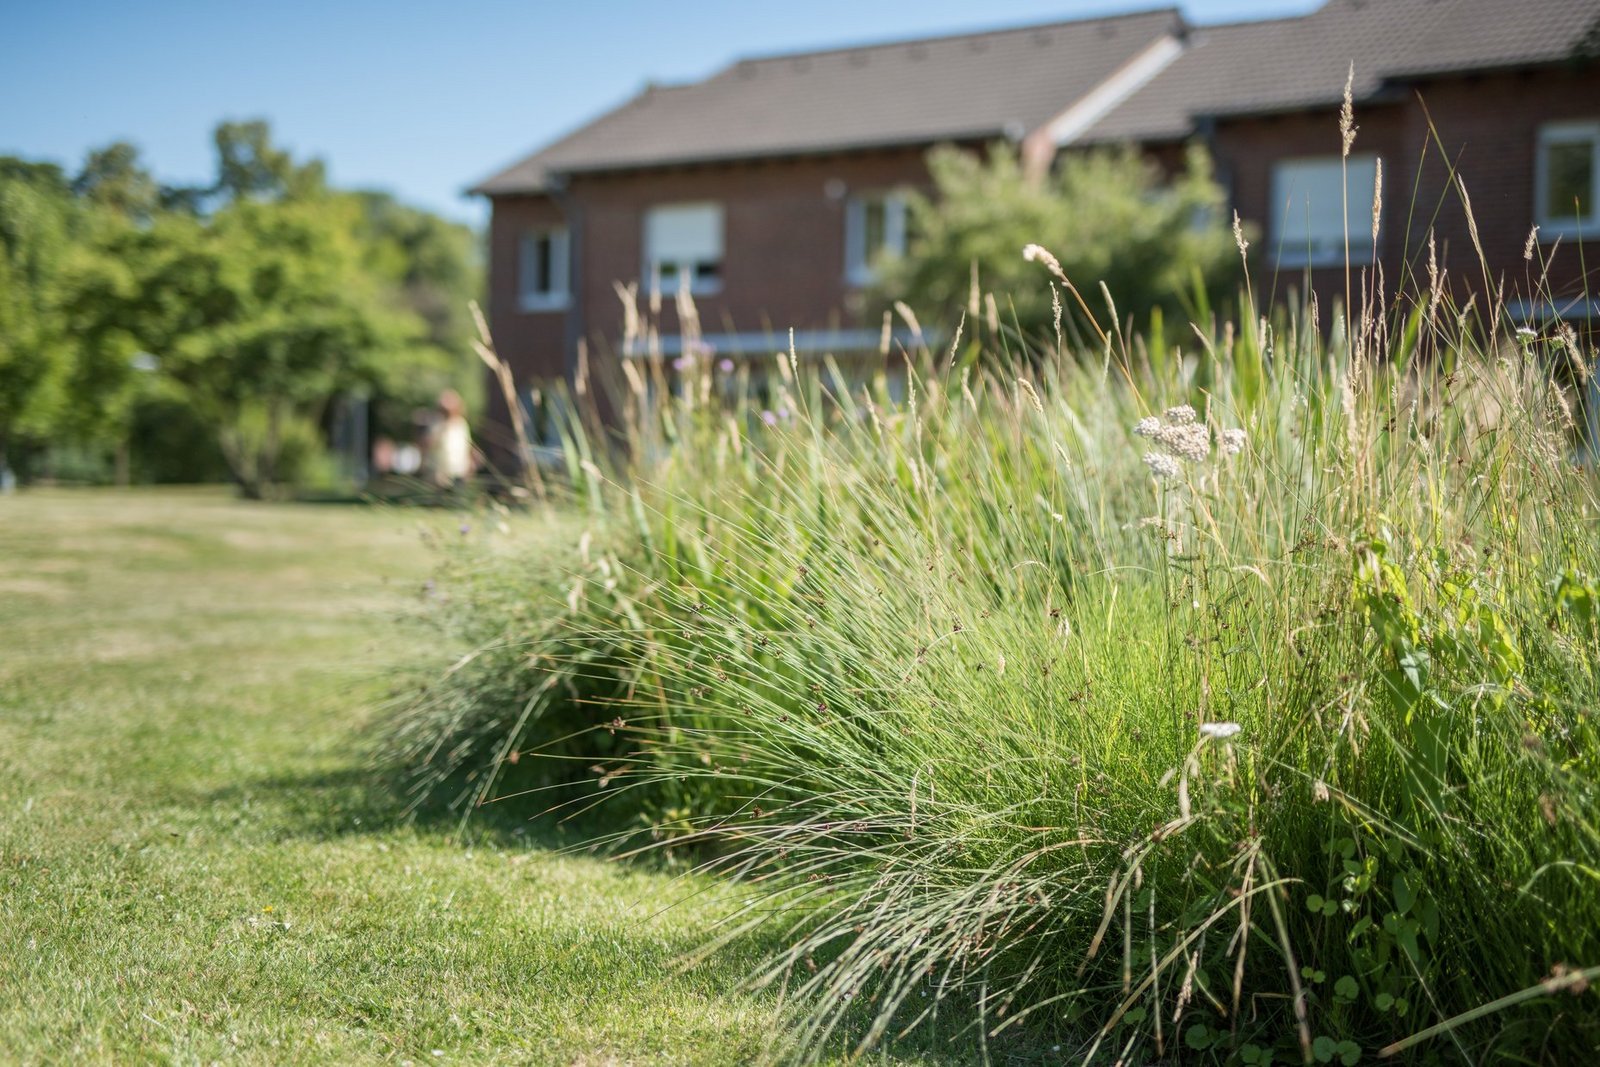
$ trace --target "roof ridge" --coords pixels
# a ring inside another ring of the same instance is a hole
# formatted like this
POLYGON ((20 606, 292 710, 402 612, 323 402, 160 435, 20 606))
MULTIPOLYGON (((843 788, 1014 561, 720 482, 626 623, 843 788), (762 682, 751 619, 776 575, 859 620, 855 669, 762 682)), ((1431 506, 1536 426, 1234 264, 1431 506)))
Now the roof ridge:
POLYGON ((1024 22, 985 29, 947 32, 916 37, 885 38, 856 44, 764 53, 754 53, 736 57, 704 80, 708 81, 735 70, 742 65, 819 57, 906 46, 924 45, 1017 33, 1035 32, 1096 23, 1114 22, 1161 15, 1175 16, 1176 22, 1181 27, 1190 27, 1179 5, 1169 3, 1113 14, 1087 15, 1044 22, 1024 22))

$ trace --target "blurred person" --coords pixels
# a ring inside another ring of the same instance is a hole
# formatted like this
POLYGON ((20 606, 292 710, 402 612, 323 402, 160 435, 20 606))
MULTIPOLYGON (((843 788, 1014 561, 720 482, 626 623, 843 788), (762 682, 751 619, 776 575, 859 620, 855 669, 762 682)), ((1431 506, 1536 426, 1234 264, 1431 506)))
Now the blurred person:
POLYGON ((439 395, 438 406, 440 416, 433 426, 430 437, 431 469, 434 480, 441 488, 452 488, 460 486, 470 478, 474 469, 474 451, 463 400, 455 390, 447 389, 439 395))

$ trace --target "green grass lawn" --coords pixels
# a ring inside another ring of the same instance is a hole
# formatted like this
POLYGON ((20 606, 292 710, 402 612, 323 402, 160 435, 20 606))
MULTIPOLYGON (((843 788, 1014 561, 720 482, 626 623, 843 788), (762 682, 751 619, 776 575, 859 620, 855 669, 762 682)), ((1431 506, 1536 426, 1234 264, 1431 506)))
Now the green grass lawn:
POLYGON ((462 841, 445 828, 407 823, 394 796, 365 765, 360 731, 384 697, 396 665, 439 654, 419 629, 396 624, 416 598, 430 564, 419 531, 455 521, 434 513, 240 503, 220 492, 34 491, 0 500, 0 1061, 99 1062, 734 1063, 759 1058, 777 1023, 773 999, 738 992, 755 948, 685 972, 676 961, 710 932, 714 905, 669 906, 696 886, 670 874, 557 853, 507 830, 462 841))

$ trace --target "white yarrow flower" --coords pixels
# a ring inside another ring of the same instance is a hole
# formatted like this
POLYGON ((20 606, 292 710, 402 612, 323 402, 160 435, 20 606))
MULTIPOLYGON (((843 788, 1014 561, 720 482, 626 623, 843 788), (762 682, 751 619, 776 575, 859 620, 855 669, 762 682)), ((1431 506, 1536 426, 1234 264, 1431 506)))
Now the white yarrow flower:
POLYGON ((1133 432, 1136 436, 1145 437, 1154 437, 1161 428, 1161 421, 1153 415, 1139 420, 1133 428, 1133 432))
POLYGON ((1165 420, 1172 425, 1179 426, 1195 423, 1196 418, 1195 409, 1189 405, 1179 405, 1167 409, 1164 413, 1165 420))
POLYGON ((1154 435, 1154 441, 1169 453, 1187 462, 1200 462, 1206 459, 1210 451, 1210 430, 1202 423, 1175 423, 1160 428, 1154 435))
POLYGON ((1199 734, 1204 739, 1225 739, 1233 737, 1242 731, 1242 726, 1235 722, 1206 722, 1199 725, 1199 734))
POLYGON ((1218 439, 1219 446, 1225 455, 1235 455, 1243 451, 1247 443, 1247 434, 1243 429, 1233 428, 1220 431, 1218 439))
POLYGON ((1148 452, 1143 457, 1143 461, 1152 474, 1159 478, 1167 480, 1178 480, 1181 476, 1181 467, 1177 459, 1170 455, 1157 452, 1148 452))

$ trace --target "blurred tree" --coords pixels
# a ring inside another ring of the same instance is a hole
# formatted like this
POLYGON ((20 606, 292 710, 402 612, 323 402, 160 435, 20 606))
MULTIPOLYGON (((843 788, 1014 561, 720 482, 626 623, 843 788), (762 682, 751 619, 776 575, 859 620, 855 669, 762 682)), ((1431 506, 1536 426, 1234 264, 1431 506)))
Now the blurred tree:
MULTIPOLYGON (((1024 246, 1037 243, 1054 254, 1103 327, 1113 328, 1099 285, 1103 281, 1115 300, 1119 316, 1144 322, 1153 310, 1193 312, 1187 300, 1199 287, 1211 296, 1229 291, 1238 277, 1239 259, 1223 211, 1224 193, 1212 179, 1208 158, 1197 150, 1189 155, 1186 171, 1169 180, 1133 151, 1067 153, 1048 177, 1030 180, 1011 149, 1000 145, 985 158, 949 147, 932 150, 928 159, 935 190, 932 196, 909 194, 908 254, 881 264, 879 296, 904 300, 937 322, 968 304, 974 263, 982 289, 995 294, 1028 341, 1051 338, 1054 318, 1049 275, 1021 258, 1024 246)), ((1065 333, 1081 338, 1082 313, 1070 295, 1062 294, 1065 333)))
POLYGON ((325 195, 294 201, 237 200, 203 220, 169 215, 148 228, 125 231, 107 251, 130 275, 100 274, 100 287, 85 295, 85 305, 99 310, 92 331, 106 345, 134 343, 153 355, 162 376, 179 387, 198 418, 213 431, 236 481, 247 496, 260 497, 278 480, 280 454, 292 427, 319 421, 326 405, 340 390, 377 378, 385 356, 411 347, 423 331, 417 318, 385 298, 380 284, 363 268, 356 213, 348 199, 325 195))
POLYGON ((64 310, 64 265, 75 212, 69 186, 59 167, 0 157, 0 474, 20 463, 22 450, 48 439, 58 430, 67 402, 72 353, 64 310))
POLYGON ((360 206, 365 265, 389 286, 395 297, 422 320, 427 330, 418 347, 380 368, 373 400, 373 430, 395 436, 409 432, 412 409, 433 403, 442 389, 451 388, 468 397, 473 407, 481 392, 483 377, 470 347, 473 331, 468 303, 480 297, 484 278, 475 235, 468 227, 401 203, 385 192, 350 193, 360 206))
POLYGON ((264 119, 245 121, 224 121, 217 126, 213 136, 218 162, 217 180, 211 191, 228 201, 247 199, 280 199, 318 194, 326 188, 325 166, 318 159, 297 165, 289 152, 272 145, 270 126, 264 119))
POLYGON ((159 187, 151 175, 140 163, 137 147, 120 140, 103 148, 91 150, 80 172, 73 182, 73 193, 89 202, 108 209, 128 219, 144 221, 152 217, 160 207, 159 187))
POLYGON ((163 447, 151 414, 187 408, 186 425, 206 428, 244 492, 259 497, 284 474, 291 458, 315 452, 324 410, 342 391, 357 390, 375 397, 377 420, 402 421, 445 388, 475 386, 466 307, 482 283, 472 231, 379 194, 329 190, 320 162, 301 163, 273 143, 266 122, 224 122, 216 129, 217 173, 211 185, 189 188, 158 187, 129 144, 119 142, 90 153, 81 172, 70 182, 59 167, 0 156, 0 452, 53 443, 116 456, 119 476, 134 468, 167 476, 211 471, 210 459, 129 455, 135 434, 143 450, 163 447))

